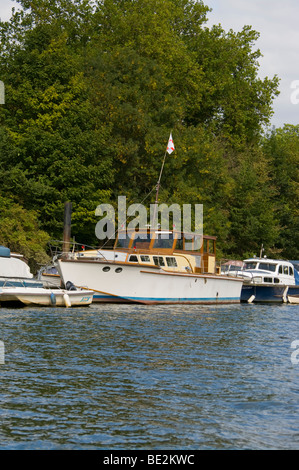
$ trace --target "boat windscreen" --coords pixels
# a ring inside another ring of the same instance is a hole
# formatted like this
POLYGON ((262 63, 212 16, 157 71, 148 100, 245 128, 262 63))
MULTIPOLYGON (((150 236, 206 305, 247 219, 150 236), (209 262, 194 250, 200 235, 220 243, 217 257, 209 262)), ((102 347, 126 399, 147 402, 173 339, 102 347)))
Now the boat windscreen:
POLYGON ((130 238, 129 234, 121 234, 123 235, 119 235, 117 240, 116 247, 121 248, 128 248, 131 237, 130 238))
POLYGON ((166 233, 160 233, 156 234, 154 242, 153 248, 163 248, 172 249, 174 237, 173 233, 169 232, 164 232, 166 233))
POLYGON ((151 233, 141 232, 140 233, 136 233, 134 237, 133 246, 135 248, 145 249, 149 248, 150 243, 151 239, 151 233))
POLYGON ((262 262, 264 263, 259 263, 259 269, 274 272, 276 271, 277 264, 268 263, 262 262))
POLYGON ((257 262, 246 262, 244 266, 244 269, 256 269, 257 265, 257 262))

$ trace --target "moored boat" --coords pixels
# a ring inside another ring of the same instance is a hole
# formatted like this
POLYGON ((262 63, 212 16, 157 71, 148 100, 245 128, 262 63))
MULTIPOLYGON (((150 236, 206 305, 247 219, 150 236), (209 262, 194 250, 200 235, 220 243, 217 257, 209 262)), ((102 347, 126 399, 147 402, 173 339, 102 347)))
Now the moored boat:
POLYGON ((12 253, 10 249, 1 245, 0 248, 0 287, 6 286, 29 287, 43 287, 43 284, 41 280, 35 279, 33 275, 30 271, 30 269, 23 256, 23 255, 16 253, 12 253))
POLYGON ((113 249, 102 249, 65 253, 56 260, 58 270, 64 283, 70 281, 76 286, 94 290, 93 302, 135 302, 145 304, 155 304, 178 303, 186 304, 223 303, 239 303, 243 279, 236 277, 234 278, 216 273, 216 237, 195 235, 172 231, 152 230, 148 228, 138 232, 132 231, 119 232, 114 245, 113 249))
POLYGON ((42 267, 37 274, 37 279, 39 280, 45 285, 60 287, 61 285, 60 275, 59 274, 56 267, 52 264, 50 264, 42 267))
POLYGON ((271 259, 266 257, 260 258, 255 257, 244 260, 244 269, 229 273, 228 275, 242 277, 244 281, 241 293, 241 302, 272 302, 276 303, 287 302, 290 296, 299 295, 299 275, 294 265, 290 261, 271 259))
POLYGON ((53 283, 51 278, 46 279, 36 278, 33 275, 23 256, 17 253, 11 253, 10 249, 0 245, 0 306, 29 305, 31 304, 45 306, 62 306, 67 307, 81 305, 79 306, 89 305, 93 299, 93 291, 80 290, 69 284, 67 289, 62 289, 53 283))
POLYGON ((288 302, 292 304, 299 304, 299 295, 288 295, 288 302))
POLYGON ((26 287, 4 287, 6 286, 0 288, 0 306, 31 305, 61 307, 86 306, 92 304, 94 291, 82 290, 78 289, 74 290, 69 290, 56 288, 26 287))
POLYGON ((65 204, 64 231, 64 247, 63 254, 57 257, 56 262, 59 273, 64 284, 70 280, 75 286, 94 290, 93 302, 135 302, 145 304, 164 304, 168 303, 191 304, 214 303, 239 303, 243 279, 237 277, 233 278, 216 272, 216 237, 193 234, 172 230, 162 230, 158 228, 158 221, 156 217, 158 212, 159 189, 166 156, 175 150, 171 132, 164 156, 156 188, 156 195, 153 215, 151 219, 152 226, 138 230, 119 230, 115 242, 113 249, 100 249, 76 252, 71 252, 67 249, 69 245, 71 220, 70 213, 70 205, 65 204))

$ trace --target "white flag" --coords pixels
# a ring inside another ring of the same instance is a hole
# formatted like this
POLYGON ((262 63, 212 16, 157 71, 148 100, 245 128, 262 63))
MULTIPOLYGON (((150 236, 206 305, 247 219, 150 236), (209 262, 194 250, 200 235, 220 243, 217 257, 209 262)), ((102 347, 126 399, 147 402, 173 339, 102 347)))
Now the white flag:
POLYGON ((170 135, 166 151, 170 154, 175 150, 175 149, 172 138, 172 134, 170 132, 170 135))

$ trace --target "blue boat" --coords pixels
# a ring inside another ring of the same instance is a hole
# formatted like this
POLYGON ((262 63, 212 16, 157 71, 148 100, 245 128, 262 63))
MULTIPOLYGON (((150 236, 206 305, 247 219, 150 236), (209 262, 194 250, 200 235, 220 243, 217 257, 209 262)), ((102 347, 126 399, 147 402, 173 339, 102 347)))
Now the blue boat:
POLYGON ((266 257, 260 258, 254 257, 244 260, 244 269, 233 271, 230 275, 243 278, 243 284, 241 292, 241 302, 268 302, 277 303, 288 302, 288 297, 299 295, 299 274, 296 268, 298 266, 293 262, 282 260, 269 259, 266 257))

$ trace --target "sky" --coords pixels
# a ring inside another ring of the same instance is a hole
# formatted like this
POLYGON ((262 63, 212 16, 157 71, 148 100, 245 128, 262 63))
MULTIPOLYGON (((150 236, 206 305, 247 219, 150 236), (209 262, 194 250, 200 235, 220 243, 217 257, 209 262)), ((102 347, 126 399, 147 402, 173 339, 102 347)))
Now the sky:
MULTIPOLYGON (((276 127, 281 127, 285 124, 299 124, 299 0, 204 0, 204 4, 213 9, 208 15, 208 26, 220 23, 225 32, 232 28, 235 32, 241 31, 244 25, 250 25, 255 30, 259 32, 260 36, 256 43, 256 48, 259 48, 263 56, 259 61, 260 65, 259 74, 260 78, 278 76, 280 80, 279 88, 280 94, 274 101, 273 106, 274 114, 271 120, 271 124, 276 127)), ((9 20, 12 6, 18 7, 18 3, 12 0, 0 0, 0 17, 2 21, 9 20)))

